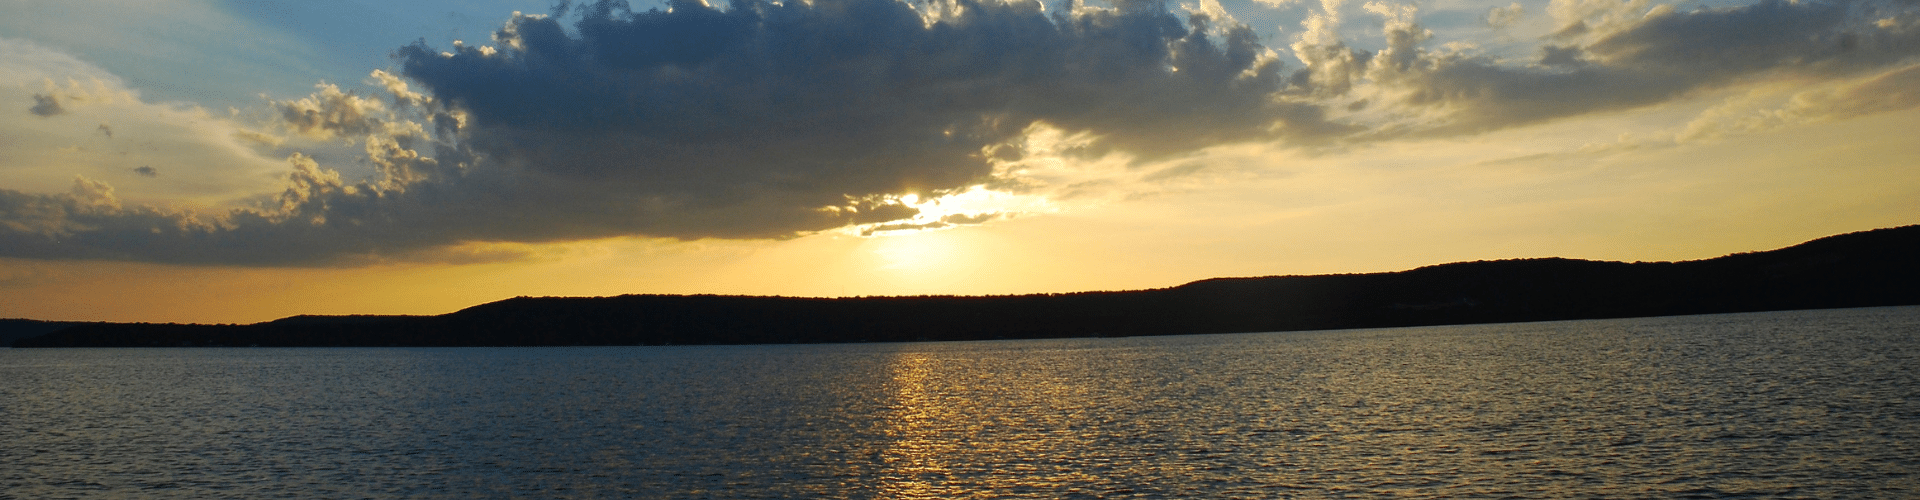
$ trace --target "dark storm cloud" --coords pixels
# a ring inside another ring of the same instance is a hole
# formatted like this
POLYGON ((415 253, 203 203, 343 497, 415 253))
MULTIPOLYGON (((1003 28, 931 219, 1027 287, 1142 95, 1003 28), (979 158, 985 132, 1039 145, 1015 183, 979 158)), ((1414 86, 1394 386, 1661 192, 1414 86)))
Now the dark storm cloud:
MULTIPOLYGON (((556 176, 619 184, 629 191, 713 197, 789 194, 813 206, 831 204, 841 196, 953 189, 977 182, 990 170, 983 158, 1039 120, 1072 130, 1094 130, 1134 153, 1161 156, 1227 141, 1267 136, 1266 128, 1291 118, 1271 96, 1282 87, 1276 61, 1259 59, 1264 49, 1248 28, 1230 28, 1221 40, 1208 37, 1205 18, 1183 20, 1152 2, 1130 2, 1117 11, 1047 14, 1038 3, 957 2, 960 14, 929 27, 910 5, 892 0, 833 0, 779 4, 740 0, 722 11, 689 1, 675 2, 668 11, 627 12, 617 1, 588 5, 572 36, 556 18, 517 17, 499 36, 504 52, 490 55, 479 47, 457 47, 450 58, 421 44, 400 51, 405 73, 436 98, 473 114, 472 143, 484 154, 556 176)), ((1299 120, 1312 121, 1311 110, 1301 108, 1299 120)))
POLYGON ((954 2, 935 23, 895 0, 826 0, 780 3, 740 0, 721 10, 682 0, 663 10, 632 12, 623 1, 572 6, 572 16, 517 16, 496 35, 495 46, 454 45, 446 53, 419 42, 396 52, 407 83, 376 72, 400 109, 421 114, 411 131, 378 101, 326 86, 309 99, 274 103, 290 131, 306 135, 363 140, 376 178, 352 182, 296 153, 286 192, 205 223, 178 214, 79 203, 78 194, 44 195, 0 191, 6 255, 42 257, 99 257, 172 262, 275 264, 322 263, 350 255, 393 255, 469 241, 546 241, 627 235, 691 238, 780 238, 855 224, 901 223, 918 212, 892 199, 893 194, 937 195, 988 181, 994 159, 1017 158, 1015 142, 1035 122, 1098 135, 1102 147, 1152 159, 1221 143, 1329 131, 1314 106, 1280 103, 1280 64, 1245 26, 1219 27, 1204 16, 1178 16, 1151 0, 1122 2, 1115 8, 1048 12, 1035 2, 954 2))

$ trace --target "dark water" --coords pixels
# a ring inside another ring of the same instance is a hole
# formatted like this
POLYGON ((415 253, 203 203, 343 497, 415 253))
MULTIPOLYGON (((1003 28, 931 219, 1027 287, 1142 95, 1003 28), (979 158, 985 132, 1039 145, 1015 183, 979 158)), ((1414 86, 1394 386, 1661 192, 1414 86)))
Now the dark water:
POLYGON ((592 348, 0 350, 0 498, 854 498, 1697 497, 1887 498, 1920 496, 1920 307, 1428 328, 1147 338, 858 345, 592 348))

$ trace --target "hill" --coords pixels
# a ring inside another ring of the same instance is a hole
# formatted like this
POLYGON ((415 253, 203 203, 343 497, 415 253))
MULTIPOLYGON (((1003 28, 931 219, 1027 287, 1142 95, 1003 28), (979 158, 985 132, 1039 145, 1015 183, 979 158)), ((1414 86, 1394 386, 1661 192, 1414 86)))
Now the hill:
POLYGON ((1171 288, 1138 291, 970 297, 954 296, 819 298, 690 295, 633 295, 593 298, 513 298, 438 316, 301 316, 251 325, 83 323, 15 343, 15 347, 172 346, 522 346, 805 343, 1161 335, 1488 323, 1920 304, 1920 225, 1826 237, 1783 249, 1683 262, 1627 263, 1550 258, 1452 263, 1390 273, 1209 279, 1171 288))
POLYGON ((0 345, 11 345, 15 340, 38 336, 63 329, 76 324, 65 322, 53 322, 24 319, 0 319, 0 345))

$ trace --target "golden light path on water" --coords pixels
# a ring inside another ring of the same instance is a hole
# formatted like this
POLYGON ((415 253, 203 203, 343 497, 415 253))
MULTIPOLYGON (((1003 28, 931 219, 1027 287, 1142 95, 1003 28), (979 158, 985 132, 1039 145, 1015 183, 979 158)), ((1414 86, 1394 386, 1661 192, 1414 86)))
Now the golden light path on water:
MULTIPOLYGON (((1076 450, 1094 450, 1087 382, 1059 376, 1062 372, 1021 367, 1020 383, 1011 384, 985 370, 992 360, 930 356, 922 352, 901 352, 890 360, 892 415, 883 434, 891 441, 881 453, 877 488, 880 498, 922 499, 959 498, 991 490, 1017 496, 1064 492, 1074 495, 1101 495, 1131 492, 1119 484, 1091 490, 1123 463, 1101 456, 1079 456, 1076 450)), ((1066 365, 1080 364, 1068 359, 1058 359, 1066 365)))
POLYGON ((945 404, 928 384, 930 361, 926 355, 918 353, 901 353, 892 361, 890 386, 894 394, 894 415, 884 433, 891 441, 880 457, 883 467, 881 489, 883 495, 898 498, 945 498, 959 492, 943 485, 953 471, 947 460, 956 455, 958 444, 945 437, 938 427, 944 422, 954 422, 956 416, 952 408, 945 404))

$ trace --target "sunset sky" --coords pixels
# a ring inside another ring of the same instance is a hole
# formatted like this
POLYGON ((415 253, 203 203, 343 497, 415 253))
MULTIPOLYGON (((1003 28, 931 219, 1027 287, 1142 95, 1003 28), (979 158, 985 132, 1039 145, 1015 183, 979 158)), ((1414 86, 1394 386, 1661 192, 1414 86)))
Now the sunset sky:
POLYGON ((256 322, 297 314, 437 314, 514 296, 692 293, 812 296, 1027 293, 1156 288, 1212 277, 1394 271, 1443 262, 1551 256, 1620 261, 1686 260, 1777 248, 1832 234, 1920 223, 1920 3, 1913 0, 1784 2, 1257 0, 1059 2, 840 0, 623 2, 431 1, 0 0, 0 317, 153 322, 256 322))

